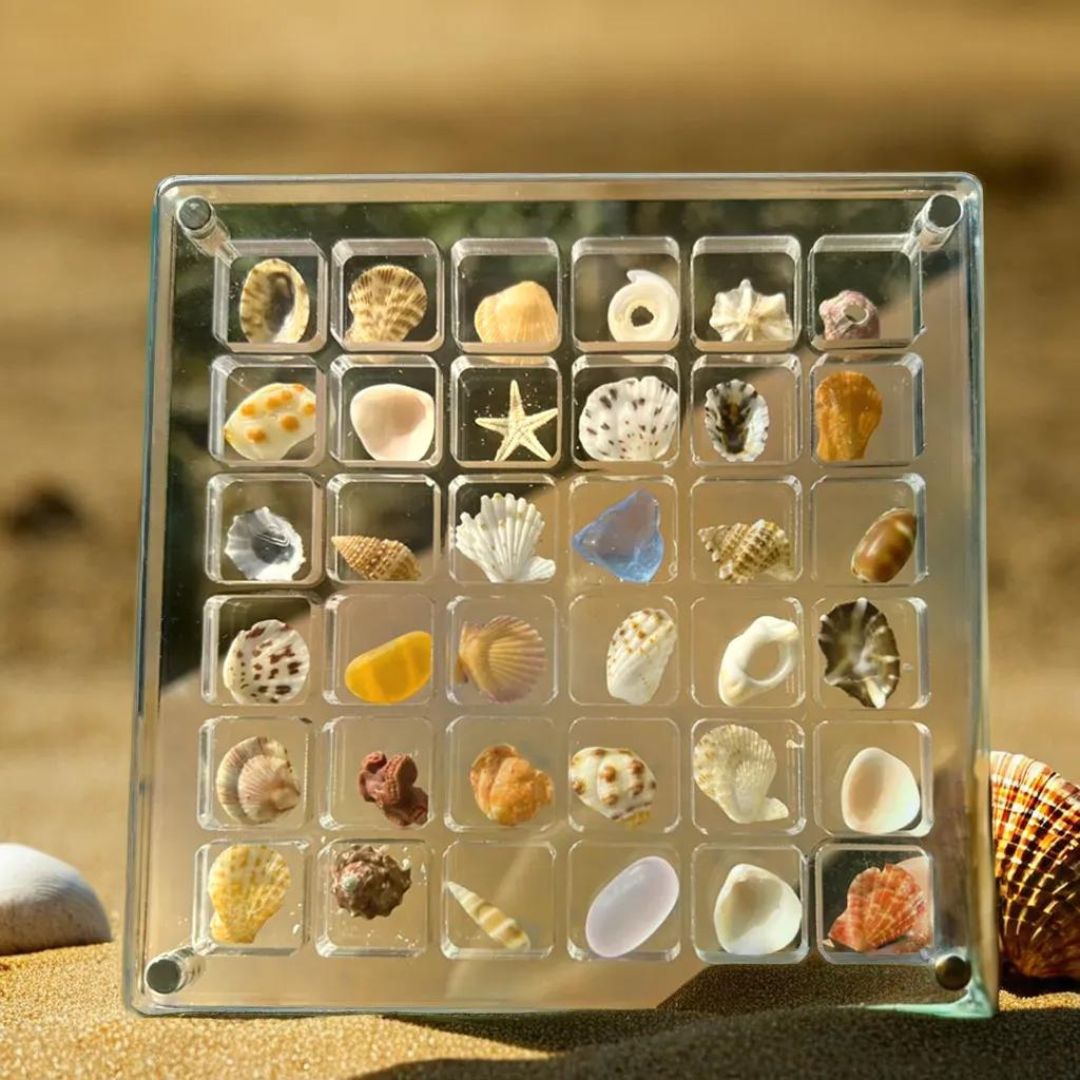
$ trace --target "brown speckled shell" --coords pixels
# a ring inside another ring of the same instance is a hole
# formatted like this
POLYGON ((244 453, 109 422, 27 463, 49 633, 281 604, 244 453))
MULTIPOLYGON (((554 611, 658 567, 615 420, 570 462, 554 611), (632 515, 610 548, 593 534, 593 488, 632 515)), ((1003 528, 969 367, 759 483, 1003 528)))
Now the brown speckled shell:
POLYGON ((759 519, 751 524, 739 522, 729 525, 710 526, 699 529, 698 536, 717 567, 719 580, 743 585, 764 572, 781 577, 791 573, 790 543, 784 530, 774 522, 759 519))

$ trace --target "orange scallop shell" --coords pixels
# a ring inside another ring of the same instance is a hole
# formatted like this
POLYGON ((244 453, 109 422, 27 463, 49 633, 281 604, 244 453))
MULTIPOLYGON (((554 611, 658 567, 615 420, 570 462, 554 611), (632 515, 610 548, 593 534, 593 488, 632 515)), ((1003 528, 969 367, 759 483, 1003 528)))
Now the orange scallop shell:
POLYGON ((863 459, 870 439, 881 421, 883 409, 882 398, 871 379, 857 371, 838 371, 827 376, 818 384, 814 397, 815 419, 817 430, 816 454, 820 461, 850 461, 863 459))

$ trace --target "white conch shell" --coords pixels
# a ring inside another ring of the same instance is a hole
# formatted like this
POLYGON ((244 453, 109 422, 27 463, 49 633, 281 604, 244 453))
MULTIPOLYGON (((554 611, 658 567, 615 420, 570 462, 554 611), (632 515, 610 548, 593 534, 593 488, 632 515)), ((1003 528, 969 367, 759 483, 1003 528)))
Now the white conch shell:
POLYGON ((396 383, 385 383, 365 387, 352 396, 349 411, 351 423, 365 450, 374 461, 422 461, 428 453, 435 435, 435 403, 430 393, 413 387, 396 383))
POLYGON ((255 461, 279 461, 284 459, 292 448, 316 434, 316 394, 301 384, 271 383, 246 396, 231 413, 223 429, 224 440, 242 457, 255 461))
POLYGON ((246 579, 267 582, 286 582, 292 580, 306 561, 302 537, 287 519, 274 513, 266 506, 236 515, 226 536, 225 554, 246 579))
POLYGON ((912 770, 899 758, 878 747, 865 747, 853 757, 844 775, 841 787, 841 806, 843 819, 848 828, 855 832, 882 835, 898 831, 911 824, 919 813, 921 806, 920 790, 912 770))
POLYGON ((606 658, 606 678, 608 692, 611 696, 635 705, 647 704, 656 693, 676 644, 677 636, 675 620, 666 612, 660 609, 644 609, 634 612, 621 622, 612 637, 606 658))
POLYGON ((793 622, 771 616, 760 616, 751 623, 749 627, 730 641, 724 652, 719 671, 718 692, 724 703, 732 707, 772 689, 784 682, 796 667, 800 637, 798 626, 793 622), (754 654, 760 649, 774 643, 779 647, 779 660, 773 671, 760 680, 749 674, 749 668, 754 654))
POLYGON ((535 549, 544 527, 544 519, 540 512, 524 498, 502 493, 482 497, 480 510, 475 517, 463 512, 454 536, 454 544, 459 552, 479 566, 491 582, 499 583, 541 581, 550 579, 556 570, 553 560, 536 556, 535 549))
POLYGON ((515 920, 474 892, 455 882, 447 880, 446 885, 449 892, 474 922, 491 938, 509 950, 516 951, 529 949, 531 943, 527 934, 515 920))
POLYGON ((296 698, 305 688, 310 667, 310 654, 305 640, 295 629, 275 618, 258 622, 237 634, 230 645, 223 664, 222 680, 225 687, 239 704, 276 705, 296 698))
POLYGON ((569 769, 570 786, 575 795, 586 805, 610 820, 633 826, 641 824, 650 816, 657 788, 655 776, 645 762, 631 750, 591 746, 578 751, 571 757, 569 769))
POLYGON ((618 290, 611 299, 607 315, 609 330, 614 340, 619 342, 668 341, 676 336, 679 318, 679 296, 677 290, 662 276, 646 270, 633 269, 626 272, 630 283, 618 290), (642 323, 635 323, 634 315, 643 309, 650 317, 642 323))
POLYGON ((793 324, 786 308, 786 299, 783 293, 768 295, 758 293, 753 289, 749 279, 743 279, 737 288, 716 293, 709 323, 724 342, 787 341, 793 337, 793 324))
POLYGON ((653 375, 631 377, 599 386, 588 395, 578 423, 578 432, 581 445, 590 458, 599 461, 653 461, 661 458, 667 453, 678 424, 679 414, 679 393, 653 375))
POLYGON ((714 924, 719 944, 727 952, 737 956, 760 956, 772 954, 789 946, 800 933, 803 917, 802 905, 797 894, 787 882, 772 872, 752 864, 738 864, 730 870, 716 900, 714 910, 714 924))
POLYGON ((709 729, 698 741, 693 750, 693 771, 695 782, 704 794, 715 801, 734 823, 744 824, 785 819, 789 814, 789 809, 782 801, 767 794, 777 772, 777 760, 771 744, 754 730, 740 725, 728 724, 709 729))
POLYGON ((99 899, 91 887, 76 869, 56 858, 21 844, 0 843, 0 956, 46 949, 111 941, 109 921, 99 899))

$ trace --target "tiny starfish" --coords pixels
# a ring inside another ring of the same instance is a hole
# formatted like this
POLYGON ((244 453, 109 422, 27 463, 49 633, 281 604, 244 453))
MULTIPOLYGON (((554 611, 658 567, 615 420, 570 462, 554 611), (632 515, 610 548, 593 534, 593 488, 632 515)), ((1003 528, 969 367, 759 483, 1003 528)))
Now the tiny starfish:
POLYGON ((505 461, 520 447, 528 450, 543 461, 552 456, 537 438, 536 431, 558 415, 558 408, 553 408, 529 415, 525 413, 517 380, 512 380, 510 386, 508 413, 506 417, 481 417, 475 419, 475 423, 482 428, 502 436, 502 441, 494 457, 495 462, 505 461))

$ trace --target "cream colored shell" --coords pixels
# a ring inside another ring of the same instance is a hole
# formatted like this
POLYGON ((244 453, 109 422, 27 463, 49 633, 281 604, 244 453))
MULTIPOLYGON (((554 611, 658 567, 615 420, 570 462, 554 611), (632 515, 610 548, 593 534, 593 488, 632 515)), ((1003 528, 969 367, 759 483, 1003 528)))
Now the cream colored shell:
POLYGON ((316 396, 310 389, 300 384, 271 383, 251 393, 237 405, 224 425, 223 436, 228 445, 244 458, 255 461, 279 461, 285 459, 293 447, 312 437, 316 430, 316 396))
POLYGON ((651 815, 657 787, 655 776, 644 760, 631 750, 592 746, 578 751, 570 758, 569 775, 571 791, 588 807, 612 821, 621 822, 630 826, 642 825, 651 815))
POLYGON ((635 611, 620 623, 612 637, 606 658, 606 679, 608 694, 632 705, 643 705, 651 701, 658 689, 677 642, 677 634, 675 620, 664 609, 650 609, 635 611))

